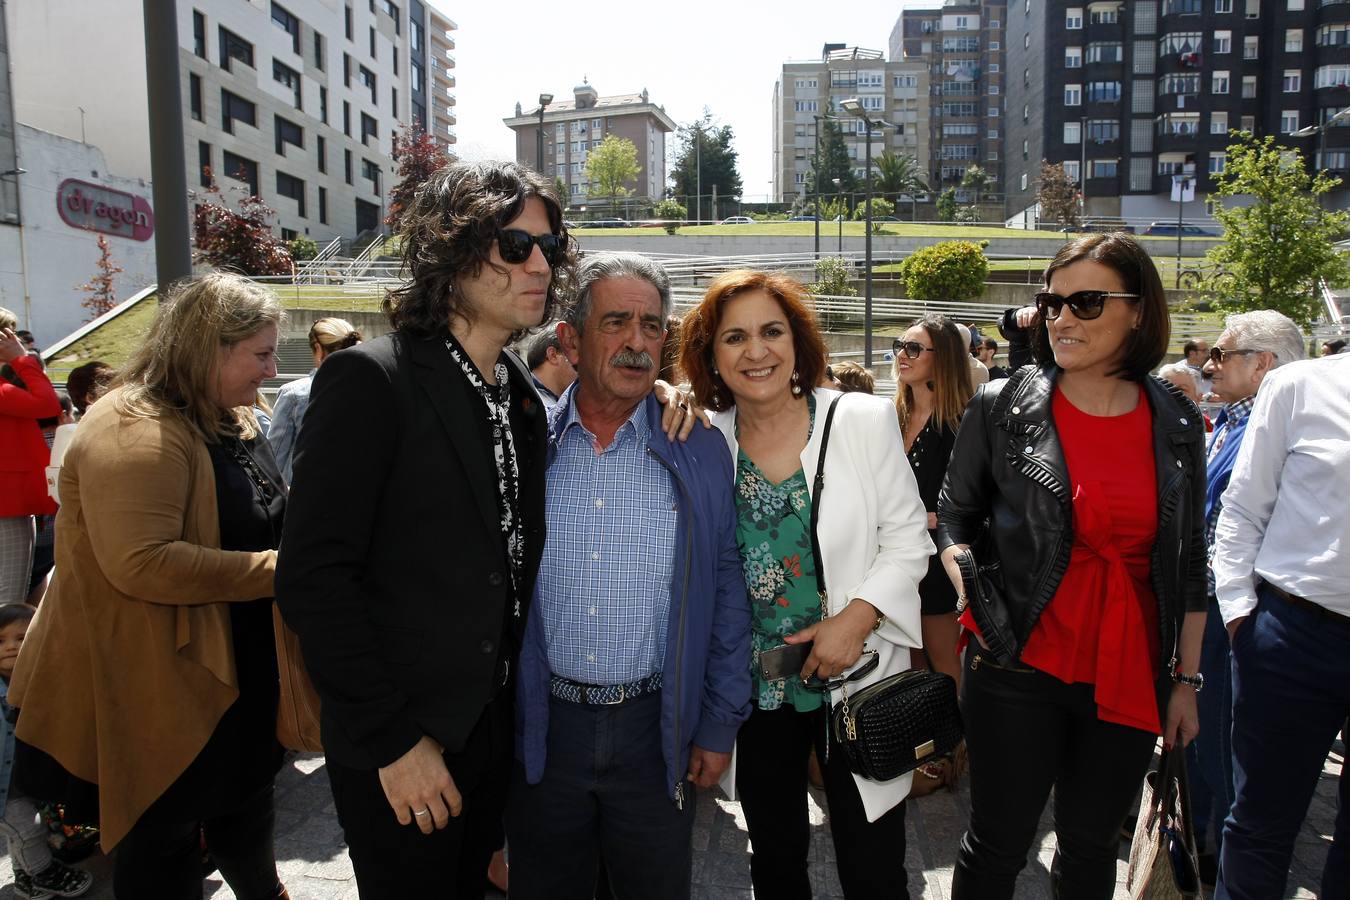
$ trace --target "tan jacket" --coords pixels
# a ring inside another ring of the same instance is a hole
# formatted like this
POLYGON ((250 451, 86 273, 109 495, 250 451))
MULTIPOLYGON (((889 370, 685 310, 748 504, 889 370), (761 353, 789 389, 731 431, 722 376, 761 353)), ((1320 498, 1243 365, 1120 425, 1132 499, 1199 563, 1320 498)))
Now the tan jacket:
POLYGON ((214 472, 207 446, 177 421, 124 417, 116 411, 118 391, 93 406, 73 437, 60 477, 61 508, 56 521, 56 576, 23 644, 8 699, 23 710, 17 736, 51 755, 74 775, 99 785, 102 847, 110 850, 201 751, 223 714, 238 695, 228 603, 272 596, 276 552, 221 551, 214 472))

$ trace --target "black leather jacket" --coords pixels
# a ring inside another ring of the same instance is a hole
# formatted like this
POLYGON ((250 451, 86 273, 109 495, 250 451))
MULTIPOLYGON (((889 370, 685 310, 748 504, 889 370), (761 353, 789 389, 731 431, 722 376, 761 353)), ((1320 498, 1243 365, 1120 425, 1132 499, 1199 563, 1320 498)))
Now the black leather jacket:
MULTIPOLYGON (((999 629, 1013 652, 1012 663, 1019 657, 1041 613, 1053 597, 1069 562, 1074 537, 1069 476, 1051 410, 1057 368, 1051 366, 981 386, 963 417, 939 501, 938 547, 969 543, 1001 562, 1001 598, 994 605, 991 624, 999 629), (1012 383, 1013 392, 1006 401, 996 404, 999 393, 1012 383), (991 523, 987 541, 977 543, 986 520, 991 523)), ((1159 606, 1160 644, 1159 675, 1170 676, 1177 657, 1181 622, 1186 612, 1206 610, 1206 561, 1203 512, 1206 485, 1203 418, 1193 403, 1171 386, 1151 376, 1143 383, 1152 412, 1159 520, 1151 557, 1151 581, 1159 606)))

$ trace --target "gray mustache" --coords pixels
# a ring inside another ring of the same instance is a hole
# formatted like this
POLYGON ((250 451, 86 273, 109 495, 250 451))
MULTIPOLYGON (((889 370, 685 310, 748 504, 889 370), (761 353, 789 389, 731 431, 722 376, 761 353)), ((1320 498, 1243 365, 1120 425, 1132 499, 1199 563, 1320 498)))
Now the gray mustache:
POLYGON ((652 369, 655 363, 651 355, 645 351, 632 352, 628 351, 621 351, 612 357, 611 364, 617 367, 631 367, 645 369, 652 369))

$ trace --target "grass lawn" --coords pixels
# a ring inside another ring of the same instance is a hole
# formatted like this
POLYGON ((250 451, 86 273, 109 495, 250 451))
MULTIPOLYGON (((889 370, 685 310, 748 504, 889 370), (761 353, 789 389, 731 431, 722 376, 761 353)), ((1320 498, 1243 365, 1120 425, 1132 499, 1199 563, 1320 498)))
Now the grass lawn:
POLYGON ((158 308, 156 295, 150 294, 130 309, 63 350, 60 356, 48 361, 47 365, 49 376, 54 383, 63 384, 71 370, 89 361, 100 360, 116 368, 124 364, 147 335, 158 308))
MULTIPOLYGON (((1059 232, 1009 229, 990 224, 970 226, 902 222, 884 224, 879 234, 906 237, 977 240, 1022 238, 1045 241, 1050 244, 1062 244, 1073 237, 1059 232)), ((814 222, 763 222, 749 225, 705 225, 683 226, 676 231, 680 235, 810 236, 814 236, 814 222)), ((665 236, 665 229, 641 227, 623 229, 601 228, 587 228, 583 226, 569 232, 580 237, 609 235, 636 236, 665 236)), ((852 237, 865 236, 864 222, 842 222, 844 235, 852 237)), ((838 237, 839 223, 821 221, 820 226, 822 241, 828 236, 838 237)), ((1176 237, 1140 237, 1146 243, 1167 242, 1175 243, 1176 237)), ((1182 238, 1186 242, 1212 240, 1204 238, 1182 238)))
POLYGON ((385 286, 360 284, 348 285, 300 285, 277 284, 268 286, 278 295, 284 309, 319 309, 337 312, 378 312, 385 293, 385 286))

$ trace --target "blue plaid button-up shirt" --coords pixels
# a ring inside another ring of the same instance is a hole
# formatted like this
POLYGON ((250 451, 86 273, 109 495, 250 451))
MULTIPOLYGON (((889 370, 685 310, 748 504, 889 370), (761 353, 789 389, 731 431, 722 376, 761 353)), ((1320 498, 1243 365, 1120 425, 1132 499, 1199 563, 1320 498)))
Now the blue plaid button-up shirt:
MULTIPOLYGON (((1255 395, 1225 406, 1223 410, 1223 421, 1217 425, 1210 439, 1206 461, 1211 463, 1227 439, 1229 430, 1248 418, 1254 405, 1255 395)), ((1215 578, 1212 566, 1217 522, 1223 505, 1221 500, 1214 504, 1205 524, 1205 536, 1209 565, 1207 569, 1207 584, 1208 596, 1214 597, 1216 593, 1215 578)))
POLYGON ((621 684, 641 679, 663 669, 670 606, 677 518, 675 484, 663 464, 648 451, 650 428, 644 404, 640 403, 607 448, 596 448, 596 438, 580 422, 573 390, 563 396, 564 427, 547 474, 546 510, 547 538, 537 582, 535 614, 541 618, 552 673, 585 684, 621 684))

